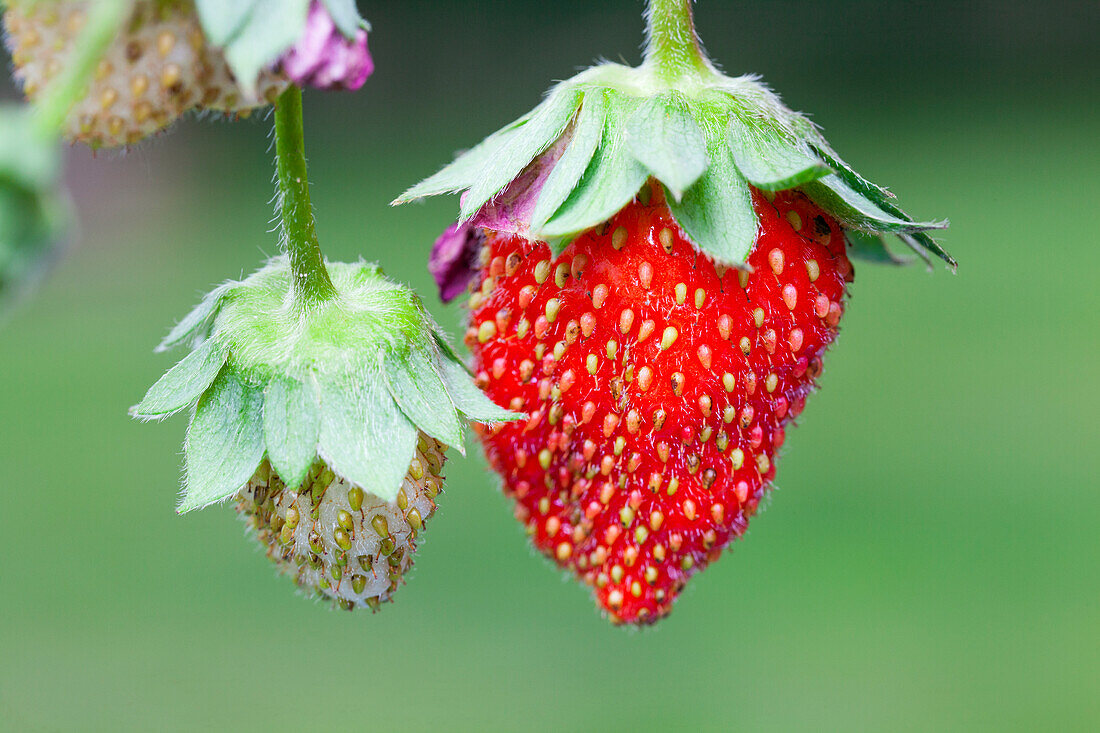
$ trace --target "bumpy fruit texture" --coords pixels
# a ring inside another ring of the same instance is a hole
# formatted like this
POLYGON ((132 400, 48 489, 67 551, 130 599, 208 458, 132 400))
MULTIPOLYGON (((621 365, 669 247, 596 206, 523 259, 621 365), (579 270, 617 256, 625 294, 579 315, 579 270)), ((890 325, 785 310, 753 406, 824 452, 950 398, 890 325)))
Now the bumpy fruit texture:
POLYGON ((418 536, 435 510, 435 497, 440 493, 446 446, 421 433, 417 450, 396 500, 389 503, 336 475, 324 462, 318 460, 299 490, 288 490, 266 461, 239 494, 237 508, 266 549, 266 555, 303 588, 349 611, 358 608, 377 610, 382 602, 389 601, 411 564, 418 536))
POLYGON ((688 579, 715 559, 732 539, 742 535, 774 476, 776 455, 822 368, 821 356, 835 337, 852 268, 845 253, 845 235, 837 223, 797 191, 752 194, 761 234, 747 263, 753 272, 717 266, 684 238, 655 186, 605 224, 580 236, 555 259, 546 243, 487 231, 479 287, 470 299, 471 321, 467 335, 479 384, 498 405, 530 413, 530 421, 482 428, 483 443, 536 547, 595 588, 596 600, 615 622, 646 623, 664 616, 688 579))
MULTIPOLYGON (((63 134, 67 139, 102 148, 133 144, 166 127, 191 109, 205 109, 242 114, 273 102, 288 83, 274 72, 264 72, 259 81, 257 97, 246 97, 234 79, 221 53, 207 45, 191 2, 137 2, 133 17, 99 62, 86 95, 75 104, 67 118, 63 134)), ((66 65, 87 16, 88 0, 13 4, 5 12, 6 42, 15 64, 15 75, 28 99, 34 100, 66 65)))

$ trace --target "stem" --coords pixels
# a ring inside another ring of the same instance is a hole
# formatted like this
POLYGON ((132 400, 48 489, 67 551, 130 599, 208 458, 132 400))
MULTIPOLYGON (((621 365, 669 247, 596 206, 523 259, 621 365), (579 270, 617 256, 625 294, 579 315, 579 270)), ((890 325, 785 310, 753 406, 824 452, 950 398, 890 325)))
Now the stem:
POLYGON ((315 231, 315 222, 310 201, 304 145, 301 89, 292 83, 275 104, 276 165, 280 197, 280 214, 283 239, 294 278, 293 285, 295 300, 302 305, 314 304, 334 297, 337 292, 328 273, 315 231))
POLYGON ((647 37, 644 64, 655 69, 659 77, 669 82, 673 82, 685 75, 709 71, 710 67, 695 30, 692 6, 693 0, 649 0, 646 16, 647 22, 647 37))
POLYGON ((34 123, 37 133, 49 139, 56 138, 74 103, 84 95, 97 65, 112 42, 116 39, 123 24, 131 15, 133 0, 99 0, 93 3, 84 26, 74 44, 73 52, 61 74, 45 90, 43 94, 34 105, 34 123))

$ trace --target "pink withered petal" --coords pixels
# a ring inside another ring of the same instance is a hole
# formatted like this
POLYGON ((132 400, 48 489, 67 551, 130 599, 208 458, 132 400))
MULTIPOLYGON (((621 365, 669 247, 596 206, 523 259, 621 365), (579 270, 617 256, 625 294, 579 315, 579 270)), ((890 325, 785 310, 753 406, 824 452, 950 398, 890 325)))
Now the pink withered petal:
POLYGON ((572 135, 569 130, 548 150, 537 158, 496 197, 487 203, 471 218, 470 223, 480 228, 515 234, 530 239, 530 224, 539 196, 552 171, 571 141, 572 135))
POLYGON ((360 28, 354 39, 349 39, 342 34, 320 0, 314 0, 310 7, 304 33, 295 46, 281 59, 281 68, 290 80, 298 85, 326 89, 355 90, 362 87, 375 68, 367 45, 367 32, 360 28))
POLYGON ((436 241, 431 252, 428 267, 438 286, 441 299, 445 302, 452 300, 464 291, 477 272, 477 259, 484 237, 482 230, 468 223, 457 222, 445 230, 436 241))

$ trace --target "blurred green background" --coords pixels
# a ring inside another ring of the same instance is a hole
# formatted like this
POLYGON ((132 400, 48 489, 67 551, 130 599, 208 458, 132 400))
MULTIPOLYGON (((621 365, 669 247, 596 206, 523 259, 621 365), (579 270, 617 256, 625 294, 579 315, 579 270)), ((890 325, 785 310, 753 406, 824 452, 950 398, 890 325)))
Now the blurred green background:
MULTIPOLYGON (((793 107, 811 111, 837 148, 868 177, 893 186, 913 215, 953 220, 944 242, 962 264, 958 275, 860 265, 843 335, 827 363, 823 386, 788 441, 771 503, 734 550, 690 585, 670 619, 641 633, 611 627, 597 615, 585 591, 534 554, 477 452, 449 463, 449 486, 406 588, 379 615, 338 613, 303 599, 273 570, 228 506, 176 517, 184 418, 143 427, 125 413, 172 360, 151 348, 211 284, 250 272, 277 244, 270 231, 271 164, 267 121, 188 123, 122 156, 71 151, 68 173, 82 214, 82 237, 44 286, 0 331, 0 556, 0 729, 14 731, 497 730, 1100 730, 1100 487, 1095 468, 1100 410, 1097 200, 1100 5, 1094 2, 701 1, 696 15, 709 49, 730 73, 761 72, 793 107)), ((638 60, 641 1, 511 2, 364 2, 379 72, 357 95, 307 94, 307 132, 320 234, 330 259, 379 258, 391 275, 415 285, 445 324, 456 329, 462 312, 439 305, 423 265, 430 243, 457 210, 454 199, 392 210, 386 202, 462 148, 534 105, 544 87, 600 56, 638 60)))

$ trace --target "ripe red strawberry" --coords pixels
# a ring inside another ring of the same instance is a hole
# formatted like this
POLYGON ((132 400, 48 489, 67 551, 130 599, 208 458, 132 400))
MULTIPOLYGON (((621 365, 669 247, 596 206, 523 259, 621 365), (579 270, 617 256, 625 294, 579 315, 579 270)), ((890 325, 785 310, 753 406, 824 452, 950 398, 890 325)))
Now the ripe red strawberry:
POLYGON ((800 412, 821 368, 821 356, 835 337, 852 271, 839 225, 797 191, 768 196, 754 191, 753 205, 762 225, 759 240, 748 260, 752 273, 717 266, 685 240, 659 192, 646 204, 637 200, 604 225, 581 236, 554 260, 546 243, 487 232, 479 288, 471 299, 471 326, 467 335, 479 383, 498 405, 530 413, 527 423, 499 424, 483 436, 485 447, 536 547, 595 587, 598 602, 616 622, 648 622, 666 615, 683 584, 745 530, 775 472, 775 461, 787 424, 800 412))
POLYGON ((896 204, 892 194, 866 180, 843 161, 808 118, 788 108, 755 77, 726 78, 708 59, 696 37, 689 0, 649 0, 646 57, 638 68, 605 62, 557 85, 537 108, 501 129, 398 198, 395 203, 461 191, 460 220, 437 240, 428 265, 447 300, 475 280, 468 339, 480 383, 498 404, 530 415, 528 423, 496 427, 482 439, 537 547, 595 587, 598 600, 616 622, 646 623, 666 615, 683 584, 744 530, 774 475, 777 451, 821 369, 822 354, 835 337, 852 271, 847 253, 894 262, 882 237, 892 233, 924 259, 935 253, 954 268, 954 261, 927 232, 946 223, 913 221, 896 204))

